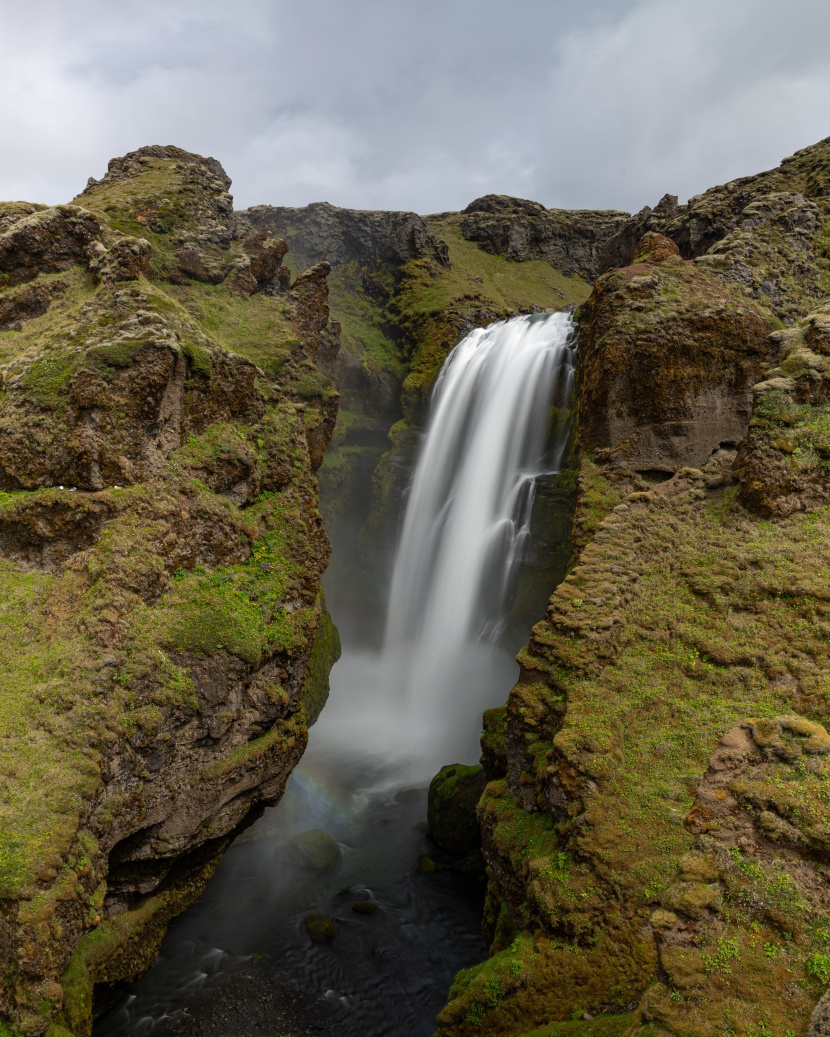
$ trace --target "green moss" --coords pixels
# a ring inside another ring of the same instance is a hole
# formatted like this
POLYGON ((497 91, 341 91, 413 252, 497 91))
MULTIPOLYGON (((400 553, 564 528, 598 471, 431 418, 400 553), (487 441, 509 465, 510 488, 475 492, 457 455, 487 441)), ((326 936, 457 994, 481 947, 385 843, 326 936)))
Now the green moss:
MULTIPOLYGON (((19 572, 9 561, 0 563, 0 728, 3 732, 5 752, 0 757, 0 773, 5 792, 0 805, 0 895, 11 897, 32 882, 37 862, 56 853, 63 857, 73 840, 83 804, 97 782, 98 770, 89 741, 83 747, 73 732, 79 693, 92 691, 79 678, 88 649, 84 638, 68 628, 42 621, 41 610, 55 586, 55 579, 41 572, 19 572), (45 712, 51 717, 50 730, 45 730, 41 718, 45 712)), ((92 695, 88 709, 93 732, 99 711, 92 695)))
POLYGON ((304 917, 304 925, 309 936, 313 943, 322 944, 330 943, 337 937, 337 925, 333 920, 319 914, 313 913, 304 917))
POLYGON ((623 1037, 631 1026, 634 1020, 633 1014, 599 1016, 594 1019, 554 1023, 522 1033, 520 1037, 623 1037))
POLYGON ((35 360, 24 377, 24 383, 40 405, 52 409, 62 408, 66 403, 65 395, 70 380, 81 362, 82 354, 75 350, 58 351, 57 349, 35 360))
MULTIPOLYGON (((762 1005, 776 1027, 796 1029, 809 1011, 811 994, 788 1002, 782 991, 798 975, 802 991, 810 990, 809 955, 828 953, 813 935, 825 914, 784 860, 774 867, 739 853, 721 881, 722 906, 705 885, 673 890, 679 865, 695 841, 684 821, 720 736, 747 720, 797 713, 824 725, 830 716, 824 687, 829 645, 825 635, 830 509, 773 522, 757 522, 736 504, 734 494, 637 494, 627 509, 602 522, 626 485, 584 458, 581 480, 594 515, 589 527, 599 533, 552 601, 550 620, 538 625, 522 664, 546 679, 514 688, 509 705, 514 738, 525 739, 524 788, 537 788, 537 804, 548 809, 544 791, 554 772, 568 787, 568 809, 552 817, 522 810, 501 782, 489 785, 482 802, 483 822, 498 871, 500 893, 511 900, 514 920, 526 930, 546 933, 555 947, 544 955, 563 973, 574 968, 572 984, 599 983, 595 1003, 610 1003, 612 988, 622 982, 618 970, 656 906, 682 904, 691 912, 698 892, 714 905, 718 920, 702 927, 697 962, 663 959, 663 967, 695 991, 693 1004, 730 1005, 756 1026, 757 990, 767 991, 762 1005), (562 940, 593 950, 591 960, 577 965, 562 940), (798 676, 797 701, 792 686, 785 674, 798 676), (591 796, 583 798, 581 782, 590 782, 591 796)), ((731 793, 768 827, 781 817, 818 847, 823 774, 783 763, 769 768, 765 778, 736 782, 731 793)), ((684 1019, 686 996, 653 993, 659 1011, 684 1019)), ((645 988, 656 965, 642 952, 640 972, 631 971, 633 1001, 645 988)), ((700 1016, 696 1033, 716 1033, 700 1016)), ((469 1000, 460 989, 454 1019, 469 1000)), ((561 1010, 593 1009, 584 999, 561 1010)), ((519 1004, 533 1004, 523 992, 519 1004)))
POLYGON ((177 872, 162 891, 144 899, 139 906, 100 924, 80 939, 61 978, 63 990, 63 1007, 48 1031, 52 1037, 61 1037, 62 1031, 73 1035, 89 1032, 92 1022, 94 985, 130 980, 150 966, 155 959, 168 924, 198 898, 215 869, 219 853, 205 863, 177 872))
MULTIPOLYGON (((228 284, 214 286, 192 283, 185 286, 166 286, 166 290, 198 324, 203 329, 225 348, 251 361, 263 370, 270 379, 278 377, 292 357, 302 349, 296 331, 286 315, 286 303, 276 298, 257 294, 245 299, 233 294, 228 284)), ((210 356, 198 347, 189 347, 193 371, 204 377, 210 377, 210 356)))
MULTIPOLYGON (((95 188, 80 201, 102 215, 102 244, 111 245, 120 231, 149 238, 154 252, 149 276, 122 283, 94 279, 83 263, 59 274, 40 274, 31 286, 52 302, 47 312, 0 339, 4 461, 19 464, 35 489, 0 494, 1 531, 28 557, 26 563, 0 559, 0 899, 16 902, 14 944, 31 949, 44 982, 55 978, 79 932, 97 925, 104 898, 102 853, 80 825, 96 802, 95 824, 105 828, 145 809, 151 775, 137 766, 122 794, 102 796, 101 762, 119 740, 137 735, 168 745, 171 730, 200 712, 197 674, 204 668, 258 681, 271 729, 238 745, 246 720, 231 729, 224 753, 205 751, 190 778, 194 786, 241 772, 284 775, 299 756, 307 738, 307 716, 296 695, 305 660, 312 656, 306 695, 319 709, 327 667, 336 653, 337 633, 313 597, 328 548, 319 526, 309 444, 321 453, 335 395, 329 382, 314 373, 287 299, 234 296, 232 285, 172 284, 180 281, 175 230, 194 231, 204 198, 177 160, 149 160, 140 176, 95 188), (190 370, 180 402, 188 441, 166 458, 170 438, 145 454, 139 449, 181 350, 190 370), (102 481, 122 484, 94 492, 39 488, 42 481, 73 480, 39 465, 82 456, 99 431, 103 443, 93 445, 102 481), (209 487, 234 475, 234 464, 244 471, 255 497, 242 507, 209 487), (291 678, 292 696, 255 669, 267 658, 291 678), (97 412, 95 429, 77 416, 79 406, 97 412), (290 401, 292 391, 303 397, 304 408, 290 401)), ((89 1026, 92 985, 131 978, 151 961, 174 905, 184 905, 187 876, 158 908, 120 916, 83 937, 65 977, 65 1011, 50 1032, 79 1032, 89 1026)), ((16 1010, 48 1018, 58 1003, 28 991, 34 980, 6 973, 3 997, 17 998, 16 1010)), ((206 244, 205 263, 231 266, 240 258, 242 243, 232 242, 228 251, 206 244)))
POLYGON ((123 369, 128 367, 135 361, 137 348, 135 344, 120 343, 94 347, 87 351, 86 358, 105 368, 123 369))
POLYGON ((214 781, 226 774, 230 774, 255 764, 265 756, 273 754, 282 755, 297 744, 298 738, 305 742, 305 716, 279 722, 262 736, 242 745, 233 748, 200 772, 199 779, 205 781, 214 781))
POLYGON ((466 297, 478 300, 499 310, 527 309, 533 305, 557 309, 584 301, 590 293, 590 284, 578 276, 567 277, 544 261, 509 262, 502 257, 485 252, 474 243, 465 239, 461 231, 462 213, 448 216, 428 217, 430 231, 446 242, 449 250, 450 268, 439 272, 429 285, 424 283, 416 296, 409 298, 407 308, 414 312, 429 312, 446 307, 448 303, 466 297))
POLYGON ((386 370, 401 378, 405 369, 397 343, 397 333, 386 311, 386 302, 393 292, 397 275, 391 266, 381 265, 371 270, 352 261, 337 268, 329 278, 330 304, 332 317, 340 322, 342 347, 360 358, 362 366, 374 375, 386 370))
POLYGON ((311 725, 316 720, 328 698, 330 673, 333 666, 340 657, 341 651, 340 637, 328 611, 322 592, 320 598, 320 621, 315 635, 307 665, 306 676, 303 691, 303 702, 311 725))
POLYGON ((479 765, 469 766, 458 763, 442 767, 430 783, 428 798, 428 820, 431 834, 436 843, 448 853, 461 857, 478 847, 481 839, 476 814, 476 807, 485 783, 483 768, 479 765))

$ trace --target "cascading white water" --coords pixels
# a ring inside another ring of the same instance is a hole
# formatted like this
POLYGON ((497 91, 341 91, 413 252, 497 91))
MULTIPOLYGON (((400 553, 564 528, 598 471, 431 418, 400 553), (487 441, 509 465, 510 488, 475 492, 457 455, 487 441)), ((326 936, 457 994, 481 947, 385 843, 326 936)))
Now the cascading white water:
POLYGON ((326 739, 362 745, 364 755, 395 756, 399 772, 412 780, 428 777, 447 760, 475 760, 481 710, 502 703, 516 675, 512 654, 497 643, 511 608, 516 573, 528 532, 537 477, 559 470, 570 432, 570 403, 575 367, 575 341, 571 315, 559 313, 522 316, 473 331, 454 348, 439 374, 430 403, 430 413, 407 502, 391 587, 384 645, 380 655, 345 653, 332 675, 333 695, 314 734, 318 748, 326 739))
POLYGON ((572 318, 566 312, 519 317, 471 332, 448 356, 434 388, 424 441, 409 493, 390 594, 384 654, 409 661, 398 671, 407 711, 427 714, 464 679, 465 649, 478 644, 494 644, 508 616, 516 570, 528 531, 536 480, 542 471, 558 471, 567 443, 570 421, 561 417, 552 430, 548 415, 565 413, 572 388, 575 354, 572 318))

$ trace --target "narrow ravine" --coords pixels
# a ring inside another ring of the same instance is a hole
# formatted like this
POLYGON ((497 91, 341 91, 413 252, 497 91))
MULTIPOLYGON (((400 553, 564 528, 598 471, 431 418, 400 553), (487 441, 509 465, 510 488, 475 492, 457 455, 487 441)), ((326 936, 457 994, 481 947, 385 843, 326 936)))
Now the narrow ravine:
POLYGON ((331 676, 331 695, 282 802, 245 831, 226 854, 200 902, 170 928, 157 963, 95 1027, 95 1037, 136 1037, 140 1035, 284 1035, 317 1032, 365 1037, 428 1037, 456 971, 485 957, 480 928, 484 876, 464 873, 431 842, 425 821, 428 780, 444 763, 477 761, 481 710, 502 703, 516 676, 515 646, 503 637, 531 519, 536 481, 559 470, 568 439, 575 352, 572 318, 560 313, 518 318, 472 332, 454 349, 437 380, 423 443, 408 498, 391 590, 383 650, 368 652, 347 644, 331 676), (318 870, 298 861, 288 845, 293 836, 320 828, 337 844, 337 860, 318 870), (313 942, 304 920, 313 912, 333 922, 331 942, 313 942))

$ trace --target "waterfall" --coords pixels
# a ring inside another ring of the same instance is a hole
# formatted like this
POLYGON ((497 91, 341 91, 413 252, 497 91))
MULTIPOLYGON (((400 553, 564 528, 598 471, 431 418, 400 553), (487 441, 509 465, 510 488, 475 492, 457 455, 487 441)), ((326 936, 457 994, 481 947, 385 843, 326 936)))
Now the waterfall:
POLYGON ((436 380, 416 468, 409 489, 391 586, 384 645, 380 653, 345 651, 332 673, 332 696, 314 730, 315 754, 327 759, 351 746, 365 762, 376 759, 382 771, 392 759, 399 782, 427 781, 444 762, 472 762, 479 756, 478 737, 482 709, 503 703, 517 675, 513 654, 498 641, 511 609, 517 573, 528 531, 537 477, 559 470, 568 443, 575 362, 574 322, 567 313, 522 316, 470 332, 452 351, 436 380))
POLYGON ((467 672, 470 648, 495 645, 508 617, 517 569, 529 527, 536 480, 541 473, 559 470, 570 431, 569 405, 574 375, 575 349, 572 318, 566 313, 521 316, 470 332, 454 349, 442 368, 433 391, 424 439, 408 497, 390 592, 384 654, 398 663, 400 697, 411 713, 429 712, 473 675, 467 672))

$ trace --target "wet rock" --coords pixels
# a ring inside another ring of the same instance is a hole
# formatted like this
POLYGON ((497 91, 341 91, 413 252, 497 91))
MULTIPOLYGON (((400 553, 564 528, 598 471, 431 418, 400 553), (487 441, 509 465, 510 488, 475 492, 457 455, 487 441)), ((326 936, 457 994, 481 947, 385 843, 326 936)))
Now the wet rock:
POLYGON ((359 901, 352 904, 352 910, 357 913, 363 915, 369 915, 373 914, 378 910, 379 906, 376 902, 370 901, 359 901))
POLYGON ((337 935, 337 926, 335 922, 329 918, 316 913, 312 913, 304 917, 304 925, 309 936, 313 943, 320 944, 327 944, 333 942, 337 935))

